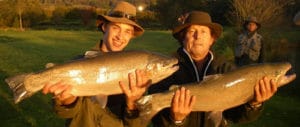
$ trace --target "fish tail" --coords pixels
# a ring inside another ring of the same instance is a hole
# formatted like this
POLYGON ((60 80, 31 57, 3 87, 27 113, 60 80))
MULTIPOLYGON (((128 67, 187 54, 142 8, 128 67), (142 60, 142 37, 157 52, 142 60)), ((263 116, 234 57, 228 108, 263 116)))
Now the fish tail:
POLYGON ((158 107, 153 105, 156 104, 151 102, 153 102, 152 95, 148 95, 146 96, 145 96, 140 99, 136 102, 136 105, 139 111, 140 111, 139 113, 143 123, 149 123, 154 115, 159 111, 156 111, 154 107, 158 107))
POLYGON ((11 77, 5 79, 5 81, 9 86, 10 88, 13 92, 14 97, 14 101, 16 104, 23 100, 24 99, 30 97, 33 93, 26 90, 25 86, 24 85, 24 81, 28 75, 31 75, 29 74, 23 74, 19 75, 11 77))

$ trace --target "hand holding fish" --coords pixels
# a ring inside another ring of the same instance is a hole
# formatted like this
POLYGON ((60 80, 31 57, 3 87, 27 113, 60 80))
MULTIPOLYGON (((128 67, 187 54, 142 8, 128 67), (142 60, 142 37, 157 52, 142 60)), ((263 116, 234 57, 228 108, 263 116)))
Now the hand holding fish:
POLYGON ((125 93, 126 97, 127 106, 128 110, 132 110, 136 109, 135 105, 135 101, 139 99, 140 99, 147 89, 151 84, 151 80, 149 80, 144 72, 145 71, 137 70, 135 72, 135 77, 137 78, 134 78, 134 74, 130 73, 128 74, 129 82, 129 87, 126 87, 124 83, 120 81, 119 83, 122 90, 125 93))
POLYGON ((260 82, 255 85, 255 97, 248 103, 253 106, 262 104, 263 102, 268 100, 269 99, 276 93, 277 89, 278 83, 274 81, 274 80, 267 77, 262 77, 264 78, 258 81, 260 82))
POLYGON ((53 94, 55 98, 58 103, 64 105, 68 105, 74 102, 77 98, 77 97, 72 95, 70 91, 71 91, 72 87, 72 85, 70 85, 66 84, 61 81, 59 82, 54 84, 48 83, 44 86, 43 91, 44 94, 52 93, 53 94))
POLYGON ((189 115, 192 110, 192 108, 194 105, 196 101, 196 97, 190 95, 190 91, 186 89, 183 87, 179 88, 181 89, 176 90, 175 94, 172 100, 171 112, 171 116, 173 120, 177 121, 181 121, 184 120, 187 115, 189 115))

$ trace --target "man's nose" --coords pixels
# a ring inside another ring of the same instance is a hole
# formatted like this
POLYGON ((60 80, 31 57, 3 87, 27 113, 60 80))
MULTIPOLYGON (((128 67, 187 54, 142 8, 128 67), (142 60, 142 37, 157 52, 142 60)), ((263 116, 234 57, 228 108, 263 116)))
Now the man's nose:
POLYGON ((119 39, 123 38, 122 37, 122 32, 120 30, 118 33, 117 31, 117 36, 115 36, 119 39))
POLYGON ((198 31, 195 31, 194 33, 194 37, 195 39, 199 39, 201 35, 200 35, 198 31))

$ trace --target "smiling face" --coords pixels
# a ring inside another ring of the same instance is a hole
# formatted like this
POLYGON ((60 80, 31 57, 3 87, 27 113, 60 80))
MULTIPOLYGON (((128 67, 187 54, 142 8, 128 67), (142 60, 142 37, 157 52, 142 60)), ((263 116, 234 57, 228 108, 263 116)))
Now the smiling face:
POLYGON ((213 43, 215 39, 212 35, 209 27, 201 25, 192 25, 186 30, 185 37, 183 43, 184 47, 194 60, 201 60, 205 58, 209 51, 211 46, 213 43))
POLYGON ((133 37, 134 33, 134 27, 131 25, 126 24, 122 23, 116 23, 110 22, 103 25, 102 24, 102 28, 104 32, 103 41, 103 45, 101 46, 101 50, 104 52, 121 51, 127 46, 131 38, 133 37))

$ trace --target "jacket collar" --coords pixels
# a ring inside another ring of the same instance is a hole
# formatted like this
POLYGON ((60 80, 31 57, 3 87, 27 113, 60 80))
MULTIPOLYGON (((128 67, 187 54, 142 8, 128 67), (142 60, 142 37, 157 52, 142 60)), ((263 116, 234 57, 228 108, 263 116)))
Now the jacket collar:
MULTIPOLYGON (((199 72, 194 61, 191 57, 189 53, 182 47, 178 50, 181 52, 183 52, 184 56, 184 59, 188 61, 192 64, 194 72, 195 72, 196 76, 197 82, 200 82, 200 80, 199 76, 201 72, 199 72)), ((202 67, 206 67, 205 68, 203 72, 203 76, 206 76, 207 74, 207 70, 208 72, 209 67, 211 64, 214 58, 214 56, 212 52, 210 50, 208 54, 206 57, 208 57, 207 62, 206 60, 204 64, 206 64, 202 67)))

